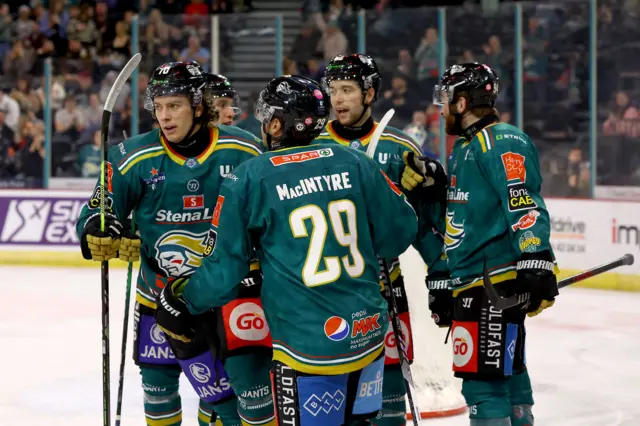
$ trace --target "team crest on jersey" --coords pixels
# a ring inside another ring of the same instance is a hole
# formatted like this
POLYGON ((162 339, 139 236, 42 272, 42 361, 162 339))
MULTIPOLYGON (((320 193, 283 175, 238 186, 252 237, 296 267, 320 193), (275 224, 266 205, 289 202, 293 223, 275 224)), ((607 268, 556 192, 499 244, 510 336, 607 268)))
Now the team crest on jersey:
POLYGON ((203 254, 205 250, 208 238, 208 232, 196 233, 198 234, 185 231, 174 230, 166 233, 159 238, 155 245, 157 263, 167 276, 172 277, 184 276, 192 274, 201 264, 203 254))
POLYGON ((354 140, 350 143, 350 147, 356 149, 360 147, 361 145, 359 140, 354 140))
POLYGON ((455 222, 454 213, 451 211, 447 211, 446 216, 446 231, 444 240, 445 244, 445 252, 457 248, 461 243, 465 235, 464 227, 464 223, 460 224, 455 222))

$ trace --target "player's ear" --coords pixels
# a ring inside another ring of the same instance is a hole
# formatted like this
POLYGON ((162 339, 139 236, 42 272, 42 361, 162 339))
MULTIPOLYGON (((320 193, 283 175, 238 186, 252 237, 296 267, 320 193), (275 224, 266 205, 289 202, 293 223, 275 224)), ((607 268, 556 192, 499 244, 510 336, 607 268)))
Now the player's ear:
POLYGON ((202 102, 200 105, 196 106, 195 111, 195 116, 199 118, 200 116, 201 118, 204 108, 202 102))
POLYGON ((365 91, 364 103, 368 105, 370 105, 374 99, 375 91, 373 88, 368 88, 366 92, 365 91))
POLYGON ((277 118, 273 118, 275 119, 272 119, 267 128, 269 134, 274 137, 279 137, 281 134, 283 130, 282 122, 277 118))
POLYGON ((458 113, 462 113, 466 111, 467 107, 467 101, 465 97, 464 96, 460 96, 456 102, 457 110, 458 113))

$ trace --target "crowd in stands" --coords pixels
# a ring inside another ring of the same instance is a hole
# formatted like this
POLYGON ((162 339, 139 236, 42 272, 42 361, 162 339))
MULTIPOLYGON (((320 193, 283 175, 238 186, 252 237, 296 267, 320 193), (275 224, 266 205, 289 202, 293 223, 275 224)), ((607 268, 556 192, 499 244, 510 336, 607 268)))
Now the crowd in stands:
MULTIPOLYGON (((254 10, 250 0, 141 0, 137 2, 118 0, 36 0, 0 3, 0 181, 42 178, 44 151, 44 62, 50 57, 54 75, 51 82, 52 140, 52 176, 96 176, 99 157, 99 122, 103 102, 120 69, 130 55, 133 18, 138 16, 140 50, 144 59, 136 82, 141 104, 149 74, 159 63, 175 60, 197 59, 208 71, 211 56, 209 14, 254 10)), ((408 0, 301 0, 302 27, 285 59, 284 72, 321 79, 326 64, 334 56, 358 51, 358 11, 364 8, 366 52, 375 58, 383 73, 383 87, 374 109, 377 117, 393 106, 397 112, 391 124, 407 132, 422 145, 425 153, 440 155, 439 110, 431 104, 432 89, 441 72, 439 68, 440 46, 437 8, 417 7, 422 3, 408 0)), ((524 5, 523 58, 523 105, 524 129, 538 146, 547 191, 559 196, 589 196, 591 172, 589 110, 589 2, 578 0, 569 2, 539 2, 524 5)), ((640 115, 636 106, 640 96, 638 52, 640 0, 603 0, 598 2, 598 183, 614 185, 640 185, 640 115)), ((497 105, 501 120, 515 124, 516 102, 514 5, 502 2, 496 10, 485 10, 476 2, 466 2, 460 6, 447 8, 446 24, 447 63, 476 60, 486 62, 499 72, 502 92, 497 105)), ((132 85, 128 84, 117 102, 109 138, 116 143, 130 126, 134 110, 131 97, 132 85)), ((154 127, 151 116, 137 105, 141 132, 154 127)), ((243 99, 245 126, 254 127, 250 115, 253 99, 243 99)), ((222 33, 222 56, 231 49, 222 33)), ((448 136, 445 149, 450 150, 454 140, 448 136)))

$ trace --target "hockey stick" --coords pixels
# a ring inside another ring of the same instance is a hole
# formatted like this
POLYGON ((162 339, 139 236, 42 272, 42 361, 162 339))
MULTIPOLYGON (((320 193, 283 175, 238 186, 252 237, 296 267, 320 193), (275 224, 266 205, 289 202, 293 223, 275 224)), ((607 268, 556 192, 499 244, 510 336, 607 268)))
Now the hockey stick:
POLYGON ((376 151, 379 140, 382 134, 394 115, 395 111, 394 109, 389 109, 385 114, 382 119, 378 124, 373 134, 367 147, 366 153, 369 157, 373 159, 376 151))
MULTIPOLYGON (((389 290, 391 303, 391 310, 390 314, 392 326, 401 367, 407 390, 407 396, 412 416, 412 421, 414 426, 418 426, 420 421, 422 420, 420 411, 414 398, 415 392, 410 368, 402 341, 402 328, 398 310, 397 302, 395 298, 394 290, 387 263, 385 259, 379 257, 379 264, 381 268, 384 282, 389 290)), ((395 113, 394 109, 389 109, 378 124, 372 136, 366 151, 367 156, 374 159, 376 149, 383 132, 395 113)))
MULTIPOLYGON (((124 85, 140 62, 142 56, 138 53, 132 57, 119 74, 109 92, 103 110, 101 120, 101 151, 100 200, 101 231, 105 233, 106 193, 110 178, 107 174, 109 173, 108 160, 108 141, 109 125, 114 105, 124 85)), ((109 272, 108 261, 102 261, 101 265, 102 343, 102 373, 103 395, 103 426, 110 426, 110 367, 109 312, 109 272)))
MULTIPOLYGON (((529 294, 514 295, 506 298, 499 296, 489 276, 485 260, 483 271, 483 282, 487 296, 492 305, 498 310, 504 310, 525 302, 529 300, 529 294)), ((625 265, 632 265, 634 262, 634 256, 628 253, 618 259, 579 273, 575 275, 566 278, 558 282, 558 289, 560 289, 591 277, 625 265)))
MULTIPOLYGON (((128 262, 127 275, 127 279, 124 314, 121 350, 121 360, 119 372, 119 379, 117 399, 115 422, 115 426, 120 426, 122 406, 122 401, 126 355, 126 349, 128 329, 129 308, 130 302, 130 291, 131 287, 133 262, 128 262)), ((135 218, 132 214, 132 232, 135 233, 135 218)), ((125 140, 128 139, 127 133, 123 129, 123 133, 125 140)))

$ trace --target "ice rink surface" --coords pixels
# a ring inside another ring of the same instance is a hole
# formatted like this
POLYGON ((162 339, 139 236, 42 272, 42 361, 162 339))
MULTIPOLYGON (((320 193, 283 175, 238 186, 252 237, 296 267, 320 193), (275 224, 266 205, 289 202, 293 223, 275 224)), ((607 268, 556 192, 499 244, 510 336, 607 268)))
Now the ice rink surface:
MULTIPOLYGON (((0 267, 0 366, 0 426, 85 426, 102 424, 100 270, 96 269, 61 269, 0 267)), ((552 309, 528 321, 528 362, 534 385, 536 426, 640 426, 640 294, 574 289, 565 289, 552 309)), ((111 361, 112 417, 115 410, 126 278, 126 269, 112 269, 111 274, 111 361)), ((131 343, 128 344, 122 425, 143 425, 142 394, 138 372, 131 359, 131 343)), ((184 424, 195 426, 197 400, 188 383, 181 382, 184 424)), ((423 422, 433 426, 461 426, 469 424, 464 416, 423 422)))

